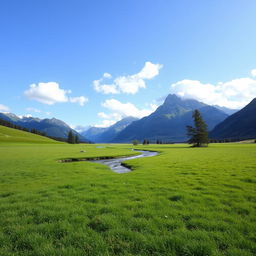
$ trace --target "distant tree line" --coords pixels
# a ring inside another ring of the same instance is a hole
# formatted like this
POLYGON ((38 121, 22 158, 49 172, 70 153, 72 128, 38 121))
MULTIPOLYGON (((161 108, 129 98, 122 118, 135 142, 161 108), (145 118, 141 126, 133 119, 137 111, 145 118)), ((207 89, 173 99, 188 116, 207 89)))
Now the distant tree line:
POLYGON ((143 145, 148 145, 150 143, 149 140, 145 139, 144 138, 143 145))
MULTIPOLYGON (((209 142, 212 143, 224 143, 233 142, 237 142, 245 140, 250 140, 255 138, 249 137, 235 137, 237 138, 233 138, 219 139, 209 139, 209 142)), ((255 142, 256 144, 256 139, 255 142)))
MULTIPOLYGON (((142 143, 143 145, 156 144, 173 144, 173 142, 169 141, 163 141, 159 139, 153 140, 144 139, 142 143)), ((137 140, 133 140, 132 143, 133 145, 137 145, 141 143, 141 141, 137 140)))

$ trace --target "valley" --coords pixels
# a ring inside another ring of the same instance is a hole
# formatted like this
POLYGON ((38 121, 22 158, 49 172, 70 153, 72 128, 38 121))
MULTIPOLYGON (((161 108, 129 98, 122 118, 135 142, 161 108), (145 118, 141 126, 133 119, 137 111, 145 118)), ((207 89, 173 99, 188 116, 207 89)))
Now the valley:
MULTIPOLYGON (((254 239, 255 229, 256 203, 254 199, 255 189, 256 144, 222 143, 211 144, 208 148, 192 148, 185 144, 161 145, 100 144, 77 144, 73 145, 57 142, 46 144, 39 140, 35 143, 14 141, 18 138, 13 135, 11 144, 0 136, 0 234, 1 242, 0 255, 143 255, 207 255, 211 256, 222 255, 254 255, 256 248, 254 239), (157 156, 124 161, 133 168, 131 172, 120 174, 112 172, 108 167, 101 164, 89 162, 73 162, 64 164, 57 161, 68 158, 103 157, 114 157, 135 154, 130 149, 149 150, 160 152, 157 156)), ((0 130, 2 134, 11 135, 6 131, 0 130)))

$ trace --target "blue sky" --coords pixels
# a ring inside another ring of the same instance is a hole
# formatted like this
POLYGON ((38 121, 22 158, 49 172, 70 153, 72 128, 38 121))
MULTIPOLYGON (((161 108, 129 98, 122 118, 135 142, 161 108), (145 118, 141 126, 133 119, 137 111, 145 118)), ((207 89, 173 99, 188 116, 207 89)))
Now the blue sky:
POLYGON ((170 93, 175 93, 186 98, 193 97, 209 104, 216 104, 234 108, 241 108, 256 96, 256 15, 256 0, 217 0, 213 1, 167 0, 146 0, 98 1, 76 0, 72 1, 62 0, 3 0, 0 4, 0 83, 1 87, 0 102, 0 111, 9 111, 18 115, 31 115, 43 118, 55 117, 64 121, 73 126, 101 125, 109 125, 127 115, 133 115, 141 117, 150 113, 160 104, 163 97, 170 93))

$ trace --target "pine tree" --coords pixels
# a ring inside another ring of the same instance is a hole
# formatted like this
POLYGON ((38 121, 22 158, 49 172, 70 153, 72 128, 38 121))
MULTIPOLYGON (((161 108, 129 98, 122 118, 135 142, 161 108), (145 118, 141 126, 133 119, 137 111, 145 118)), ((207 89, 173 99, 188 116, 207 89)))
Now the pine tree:
POLYGON ((148 145, 149 144, 149 140, 145 139, 144 138, 143 145, 148 145))
POLYGON ((195 127, 189 126, 187 126, 187 134, 190 138, 188 143, 193 144, 194 147, 198 147, 207 146, 209 142, 208 136, 207 125, 202 118, 202 117, 199 111, 197 110, 195 110, 192 116, 194 120, 194 123, 195 127))
POLYGON ((75 136, 75 143, 78 144, 79 144, 79 139, 77 133, 75 136))
POLYGON ((72 131, 70 130, 68 134, 68 138, 67 142, 71 144, 74 144, 75 142, 75 138, 72 131))

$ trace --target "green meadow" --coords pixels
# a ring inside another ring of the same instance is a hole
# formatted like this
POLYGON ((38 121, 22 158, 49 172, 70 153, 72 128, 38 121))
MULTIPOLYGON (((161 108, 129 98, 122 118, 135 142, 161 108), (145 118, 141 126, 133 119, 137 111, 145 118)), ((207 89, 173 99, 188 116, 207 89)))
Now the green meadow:
POLYGON ((27 255, 31 256, 122 255, 214 256, 218 255, 241 256, 256 256, 256 144, 229 143, 225 144, 210 144, 208 148, 192 148, 185 144, 136 146, 135 148, 158 151, 159 156, 130 160, 126 162, 132 168, 131 172, 123 174, 114 173, 105 166, 87 161, 64 163, 59 162, 60 159, 131 155, 136 153, 131 151, 132 145, 124 144, 110 144, 106 145, 84 144, 70 145, 53 141, 43 137, 0 126, 0 256, 27 255))

